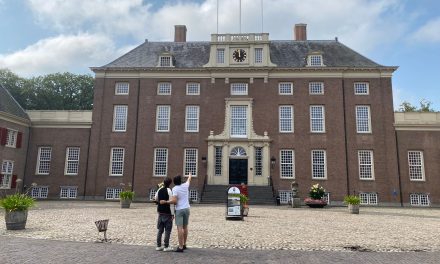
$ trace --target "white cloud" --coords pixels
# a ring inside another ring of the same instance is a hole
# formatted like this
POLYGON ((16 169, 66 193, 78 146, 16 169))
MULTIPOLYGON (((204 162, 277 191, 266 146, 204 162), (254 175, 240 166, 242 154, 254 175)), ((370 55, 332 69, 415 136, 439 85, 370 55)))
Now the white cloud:
POLYGON ((421 42, 440 43, 440 17, 435 18, 429 21, 418 29, 412 36, 411 39, 412 40, 419 42, 421 42))
POLYGON ((126 49, 117 50, 113 44, 112 40, 102 35, 94 35, 86 33, 82 33, 75 35, 62 35, 55 37, 41 40, 34 44, 13 53, 0 55, 0 68, 9 68, 14 72, 22 75, 29 76, 57 72, 71 71, 72 72, 87 72, 89 66, 100 66, 108 62, 109 58, 121 55, 126 49))

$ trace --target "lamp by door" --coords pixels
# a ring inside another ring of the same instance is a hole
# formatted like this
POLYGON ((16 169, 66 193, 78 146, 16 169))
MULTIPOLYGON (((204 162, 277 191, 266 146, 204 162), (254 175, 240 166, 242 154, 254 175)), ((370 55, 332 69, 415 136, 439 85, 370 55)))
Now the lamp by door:
POLYGON ((273 155, 270 160, 271 164, 271 169, 274 169, 275 167, 276 159, 273 155))

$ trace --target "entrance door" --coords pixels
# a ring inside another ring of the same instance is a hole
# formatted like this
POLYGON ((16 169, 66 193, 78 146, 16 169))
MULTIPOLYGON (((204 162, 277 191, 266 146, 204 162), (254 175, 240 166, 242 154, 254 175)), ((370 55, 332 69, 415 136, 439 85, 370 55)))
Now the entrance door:
POLYGON ((246 159, 230 159, 229 162, 229 184, 239 184, 243 183, 247 184, 248 174, 247 175, 248 169, 248 160, 246 159))

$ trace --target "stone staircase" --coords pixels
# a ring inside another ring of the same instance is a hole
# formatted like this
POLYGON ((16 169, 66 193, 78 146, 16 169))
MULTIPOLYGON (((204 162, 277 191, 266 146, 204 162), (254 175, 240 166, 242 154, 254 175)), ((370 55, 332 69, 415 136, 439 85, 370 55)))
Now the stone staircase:
MULTIPOLYGON (((276 201, 273 195, 271 186, 248 186, 249 200, 249 205, 275 205, 276 201)), ((228 186, 224 185, 206 185, 203 193, 201 199, 201 203, 206 204, 226 204, 227 195, 226 193, 228 186)))

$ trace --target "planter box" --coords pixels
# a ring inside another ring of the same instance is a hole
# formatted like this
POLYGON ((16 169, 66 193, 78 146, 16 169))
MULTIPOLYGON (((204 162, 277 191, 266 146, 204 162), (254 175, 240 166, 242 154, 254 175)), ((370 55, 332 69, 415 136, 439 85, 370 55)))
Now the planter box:
POLYGON ((128 199, 121 199, 120 202, 121 208, 130 208, 131 203, 132 201, 128 199))
POLYGON ((299 208, 301 205, 301 199, 299 198, 292 198, 291 204, 292 202, 292 208, 299 208))
POLYGON ((304 201, 306 205, 307 205, 312 208, 322 208, 326 206, 327 204, 327 202, 323 200, 319 200, 310 198, 306 198, 304 201))
POLYGON ((25 211, 17 211, 5 212, 5 217, 6 229, 9 230, 20 230, 25 229, 25 225, 26 225, 28 210, 23 210, 25 211))
POLYGON ((359 205, 357 205, 349 204, 348 207, 350 214, 359 214, 359 205))

